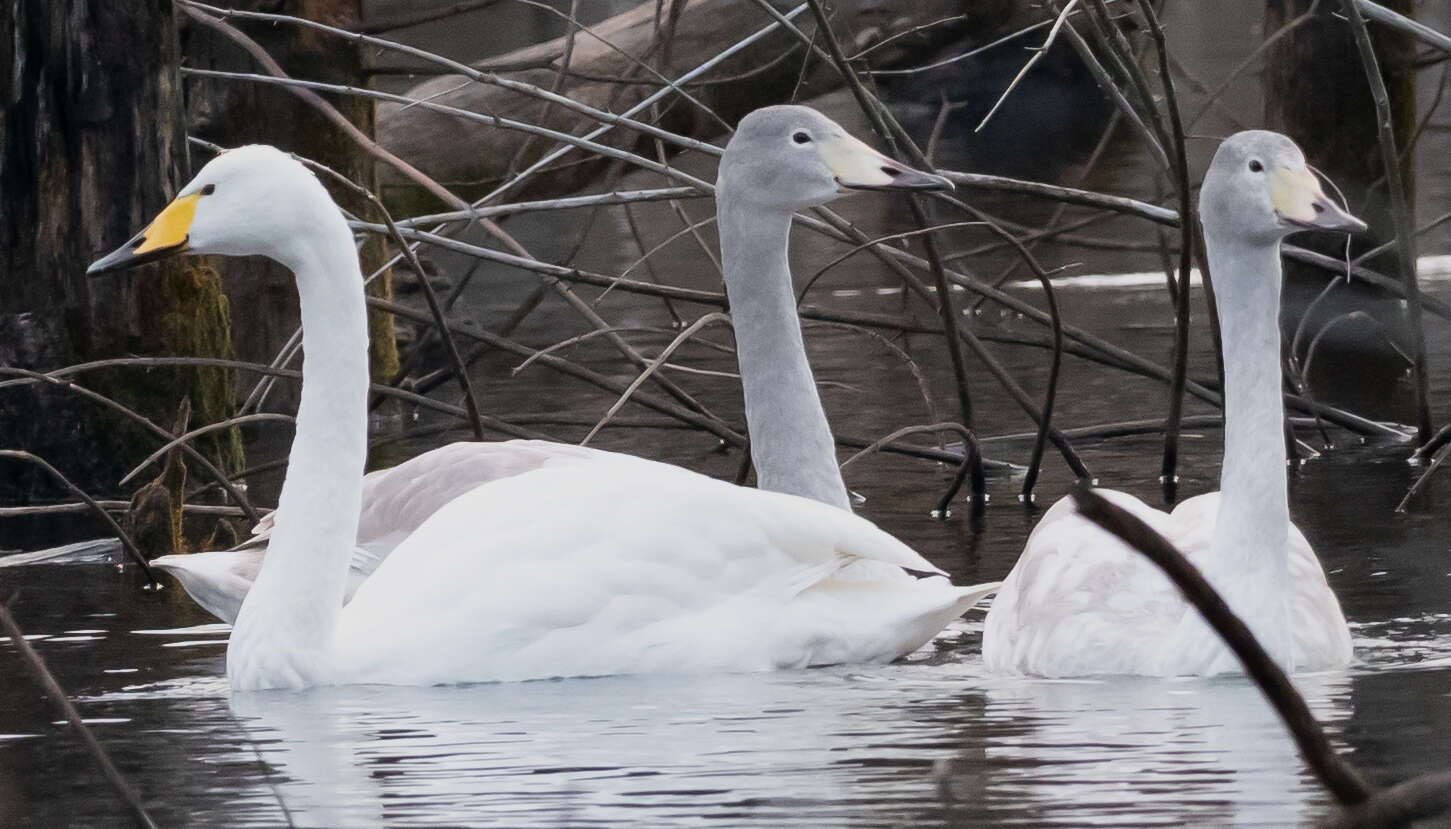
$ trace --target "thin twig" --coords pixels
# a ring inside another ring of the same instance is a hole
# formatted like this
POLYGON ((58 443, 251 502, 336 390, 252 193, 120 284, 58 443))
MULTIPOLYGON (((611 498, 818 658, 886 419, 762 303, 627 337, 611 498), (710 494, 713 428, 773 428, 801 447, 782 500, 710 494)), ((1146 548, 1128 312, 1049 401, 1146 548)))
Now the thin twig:
MULTIPOLYGON (((824 40, 830 60, 847 85, 861 109, 881 136, 898 152, 904 149, 912 156, 913 163, 920 167, 929 166, 925 157, 906 136, 880 103, 867 90, 846 57, 839 41, 830 27, 830 20, 820 0, 806 0, 817 23, 817 34, 824 40)), ((923 237, 929 268, 937 283, 938 293, 936 305, 942 322, 957 388, 961 422, 965 430, 972 432, 973 411, 965 357, 960 339, 953 335, 959 322, 948 280, 934 234, 928 232, 923 237)), ((916 224, 926 229, 929 225, 921 200, 910 194, 908 199, 916 224)), ((972 497, 977 500, 985 496, 985 491, 977 486, 984 478, 979 468, 971 473, 974 486, 972 497)), ((969 462, 976 461, 972 453, 968 453, 969 462)))
POLYGON ((422 11, 413 11, 408 14, 367 19, 356 28, 359 33, 379 33, 416 26, 483 9, 498 4, 502 0, 466 0, 450 6, 422 11))
MULTIPOLYGON (((1421 473, 1408 489, 1406 493, 1396 507, 1395 512, 1404 513, 1412 499, 1426 488, 1433 476, 1451 452, 1451 444, 1447 444, 1443 438, 1440 451, 1436 452, 1427 468, 1421 473)), ((1451 428, 1449 424, 1436 436, 1439 437, 1451 428)), ((1430 446, 1434 439, 1425 445, 1430 446)))
POLYGON ((629 385, 605 414, 580 443, 585 446, 613 417, 629 400, 643 382, 669 359, 673 353, 696 333, 710 324, 730 321, 727 314, 719 312, 713 312, 703 316, 682 331, 661 351, 629 385))
POLYGON ((1399 252, 1398 261, 1401 280, 1405 292, 1407 317, 1412 341, 1412 379, 1416 390, 1418 443, 1424 443, 1431 438, 1433 429, 1429 405, 1428 372, 1420 293, 1416 272, 1416 254, 1415 229, 1397 148, 1389 97, 1377 58, 1357 0, 1341 0, 1356 45, 1376 109, 1379 146, 1391 203, 1391 211, 1399 252))
MULTIPOLYGON (((0 507, 0 518, 29 517, 39 515, 79 513, 94 510, 93 505, 85 502, 70 502, 68 503, 42 504, 25 506, 0 507)), ((238 507, 222 505, 210 505, 182 504, 181 509, 184 513, 204 516, 241 518, 246 514, 238 507)), ((94 503, 109 513, 126 513, 130 508, 130 501, 96 499, 94 503)), ((205 491, 216 486, 215 482, 209 482, 197 491, 205 491)), ((285 466, 285 458, 281 463, 285 466)))
MULTIPOLYGON (((879 452, 908 436, 925 433, 955 432, 963 438, 966 450, 949 487, 933 508, 935 514, 944 515, 967 475, 981 475, 982 466, 979 441, 973 432, 958 422, 947 421, 933 424, 903 427, 894 431, 857 452, 839 465, 843 473, 848 466, 867 455, 879 452)), ((986 504, 985 478, 978 478, 971 484, 972 502, 977 509, 986 504)))
POLYGON ((118 482, 117 486, 123 487, 153 463, 161 459, 172 450, 183 444, 209 433, 249 423, 275 421, 291 423, 296 422, 294 417, 279 413, 255 413, 246 415, 239 415, 219 422, 206 425, 180 435, 165 444, 139 463, 118 482))
POLYGON ((1042 45, 1033 50, 1033 54, 1015 76, 1004 91, 975 128, 973 132, 981 132, 987 124, 1027 74, 1050 50, 1069 15, 1073 12, 1079 0, 1069 0, 1057 17, 1042 45))
POLYGON ((1174 362, 1160 479, 1171 493, 1177 478, 1179 423, 1183 413, 1188 366, 1190 315, 1190 273, 1195 246, 1194 217, 1188 172, 1184 129, 1169 65, 1169 54, 1163 31, 1152 3, 1147 0, 1138 0, 1138 6, 1146 21, 1155 45, 1166 109, 1169 117, 1175 188, 1178 197, 1181 235, 1179 255, 1179 276, 1176 294, 1174 362))
POLYGON ((398 226, 412 228, 420 225, 467 220, 475 216, 513 216, 529 212, 563 210, 609 205, 618 205, 657 201, 702 198, 708 198, 712 194, 691 186, 679 186, 625 191, 615 191, 596 194, 502 204, 476 208, 466 211, 455 211, 425 215, 397 221, 398 226))
MULTIPOLYGON (((109 397, 74 383, 60 378, 77 367, 71 366, 45 373, 9 366, 0 366, 0 374, 10 375, 21 379, 0 382, 0 387, 45 383, 51 387, 86 398, 118 413, 165 441, 171 441, 175 435, 129 407, 109 397)), ((260 520, 260 516, 250 502, 245 493, 230 483, 226 475, 206 456, 187 444, 181 444, 178 448, 189 458, 202 467, 241 507, 253 521, 260 520)), ((209 364, 229 368, 235 361, 217 360, 209 364)), ((114 361, 95 361, 85 366, 93 366, 99 363, 121 364, 114 361)), ((156 366, 162 362, 152 362, 156 366)), ((192 365, 203 365, 199 362, 192 365)))
POLYGON ((1445 52, 1451 52, 1451 37, 1370 0, 1356 0, 1356 5, 1359 11, 1365 18, 1410 35, 1428 45, 1445 52))
POLYGON ((158 589, 158 583, 143 553, 115 519, 90 495, 76 485, 46 460, 27 451, 21 450, 0 450, 0 457, 9 458, 25 462, 40 468, 53 479, 82 501, 115 532, 125 551, 142 569, 150 583, 149 588, 158 589))
POLYGON ((986 190, 1017 193, 1077 205, 1099 208, 1146 219, 1150 221, 1175 228, 1180 224, 1179 214, 1174 210, 1127 197, 1108 195, 1091 191, 994 175, 970 173, 939 169, 937 173, 947 178, 957 185, 986 190))

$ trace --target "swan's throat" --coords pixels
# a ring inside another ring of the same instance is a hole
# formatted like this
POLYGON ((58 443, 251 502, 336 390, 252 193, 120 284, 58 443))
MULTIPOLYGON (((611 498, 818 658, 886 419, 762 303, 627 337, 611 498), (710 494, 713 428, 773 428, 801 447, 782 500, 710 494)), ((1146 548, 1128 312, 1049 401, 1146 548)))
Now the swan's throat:
POLYGON ((366 398, 369 385, 366 311, 357 257, 350 232, 330 202, 331 216, 287 262, 297 276, 303 332, 303 384, 289 463, 266 559, 240 610, 228 647, 228 674, 234 688, 302 687, 327 682, 333 635, 343 602, 348 564, 358 525, 363 468, 366 456, 366 398))
POLYGON ((835 447, 805 351, 788 262, 790 214, 740 203, 728 193, 720 193, 718 215, 726 286, 734 329, 754 466, 760 488, 802 496, 850 510, 849 499, 838 468, 835 447))
POLYGON ((1289 658, 1287 583, 1289 529, 1279 318, 1281 279, 1279 244, 1247 244, 1239 238, 1215 238, 1206 227, 1224 351, 1225 375, 1225 426, 1220 508, 1214 532, 1213 554, 1205 573, 1272 652, 1282 663, 1289 658))

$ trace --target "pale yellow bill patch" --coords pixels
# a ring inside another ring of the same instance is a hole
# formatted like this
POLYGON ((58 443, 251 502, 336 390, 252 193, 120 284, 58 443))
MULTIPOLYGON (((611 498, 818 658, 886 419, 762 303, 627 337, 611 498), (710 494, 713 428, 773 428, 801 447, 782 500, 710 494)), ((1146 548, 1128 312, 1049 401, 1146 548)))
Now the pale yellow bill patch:
POLYGON ((837 180, 844 185, 859 187, 883 187, 893 183, 893 177, 883 171, 882 166, 892 164, 891 160, 860 140, 849 135, 829 136, 818 142, 817 149, 837 180))
POLYGON ((170 248, 180 245, 186 241, 201 194, 197 192, 173 200, 144 230, 142 243, 132 250, 132 255, 140 255, 156 250, 170 248))
POLYGON ((1306 223, 1314 223, 1319 215, 1314 208, 1315 201, 1324 199, 1324 194, 1318 179, 1306 167, 1278 169, 1269 174, 1269 191, 1273 207, 1281 216, 1291 220, 1306 223))

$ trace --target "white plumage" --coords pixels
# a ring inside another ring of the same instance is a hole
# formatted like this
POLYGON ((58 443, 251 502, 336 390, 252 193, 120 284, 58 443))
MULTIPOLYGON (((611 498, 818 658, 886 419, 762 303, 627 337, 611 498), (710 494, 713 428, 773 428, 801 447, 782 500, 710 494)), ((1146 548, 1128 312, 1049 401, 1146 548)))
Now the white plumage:
POLYGON ((666 464, 616 454, 609 462, 539 470, 473 489, 429 517, 360 588, 339 618, 337 670, 343 681, 381 681, 407 684, 663 671, 766 670, 845 662, 887 662, 919 647, 992 588, 954 588, 945 578, 839 581, 840 570, 860 558, 931 573, 937 570, 909 548, 860 517, 806 499, 734 486, 666 464), (427 621, 428 647, 395 633, 399 618, 427 621))
MULTIPOLYGON (((356 589, 400 543, 443 505, 478 485, 547 466, 609 457, 611 453, 579 446, 534 440, 514 440, 499 442, 458 442, 430 450, 391 468, 373 471, 363 477, 362 508, 344 599, 349 602, 356 589)), ((253 538, 236 549, 164 556, 152 560, 151 565, 172 574, 199 605, 227 623, 232 623, 261 566, 275 521, 275 512, 265 515, 253 529, 253 538)))
MULTIPOLYGON (((1030 535, 1020 559, 1001 586, 984 626, 984 659, 991 670, 1047 676, 1082 676, 1100 674, 1141 674, 1165 676, 1209 673, 1233 669, 1235 665, 1171 582, 1143 556, 1079 514, 1070 499, 1062 499, 1046 512, 1030 535)), ((1295 666, 1305 669, 1335 667, 1348 661, 1351 649, 1349 631, 1317 557, 1302 533, 1291 523, 1287 548, 1290 593, 1287 597, 1295 666)), ((1215 583, 1212 542, 1221 499, 1217 491, 1186 499, 1168 514, 1126 493, 1099 488, 1095 491, 1130 512, 1166 537, 1215 583)))

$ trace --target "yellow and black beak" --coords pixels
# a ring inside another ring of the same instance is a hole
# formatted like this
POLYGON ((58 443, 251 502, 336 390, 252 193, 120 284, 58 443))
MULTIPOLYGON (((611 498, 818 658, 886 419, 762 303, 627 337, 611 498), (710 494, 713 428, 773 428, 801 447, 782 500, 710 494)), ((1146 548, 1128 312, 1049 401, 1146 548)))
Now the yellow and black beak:
POLYGON ((819 142, 818 149, 823 159, 832 171, 840 187, 855 190, 896 190, 939 191, 955 189, 953 183, 942 176, 917 170, 899 163, 878 152, 853 136, 843 134, 831 136, 819 142))
POLYGON ((93 262, 87 270, 87 276, 96 276, 133 267, 161 259, 188 249, 188 236, 195 214, 197 203, 203 194, 197 192, 174 199, 145 229, 115 251, 93 262))
POLYGON ((1292 168, 1277 169, 1269 174, 1269 185, 1271 200, 1277 216, 1284 224, 1300 229, 1316 229, 1356 233, 1365 231, 1367 227, 1364 222, 1345 211, 1325 195, 1319 181, 1309 169, 1304 167, 1292 168))

